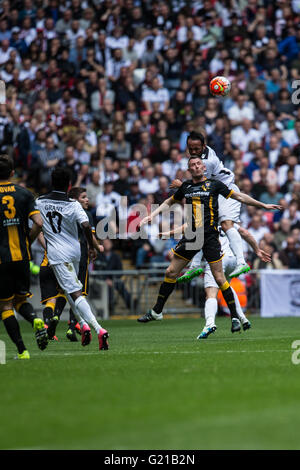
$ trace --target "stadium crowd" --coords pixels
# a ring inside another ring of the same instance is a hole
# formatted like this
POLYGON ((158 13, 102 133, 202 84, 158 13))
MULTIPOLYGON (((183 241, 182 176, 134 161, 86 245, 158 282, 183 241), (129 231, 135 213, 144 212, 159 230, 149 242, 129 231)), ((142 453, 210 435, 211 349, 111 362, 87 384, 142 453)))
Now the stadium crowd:
MULTIPOLYGON (((122 217, 133 219, 137 216, 134 212, 127 214, 120 205, 121 196, 127 196, 129 205, 160 203, 169 195, 169 185, 173 178, 187 179, 186 137, 192 129, 205 132, 207 141, 227 167, 234 171, 237 184, 242 191, 266 203, 282 204, 283 212, 266 213, 250 207, 243 207, 241 221, 265 250, 273 255, 269 268, 300 268, 300 109, 299 105, 300 47, 300 3, 296 0, 218 0, 186 1, 82 0, 3 0, 0 4, 0 77, 6 84, 6 104, 0 104, 0 150, 14 156, 19 182, 39 194, 49 191, 51 169, 59 165, 71 169, 73 185, 86 186, 92 213, 96 222, 109 215, 114 207, 118 207, 118 216, 114 228, 117 234, 122 217), (224 74, 233 83, 230 95, 224 99, 212 97, 207 86, 211 77, 224 74)), ((131 241, 126 245, 137 268, 154 260, 167 259, 169 249, 176 240, 158 240, 157 234, 164 229, 159 221, 149 228, 149 241, 131 241)), ((266 266, 248 250, 247 259, 256 268, 266 266)))

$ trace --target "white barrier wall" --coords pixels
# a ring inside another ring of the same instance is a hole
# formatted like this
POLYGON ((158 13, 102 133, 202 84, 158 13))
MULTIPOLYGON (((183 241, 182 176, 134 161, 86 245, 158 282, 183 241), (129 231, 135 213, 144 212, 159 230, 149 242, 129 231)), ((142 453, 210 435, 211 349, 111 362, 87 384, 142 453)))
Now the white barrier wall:
POLYGON ((265 317, 300 316, 300 270, 261 270, 260 275, 261 316, 265 317))

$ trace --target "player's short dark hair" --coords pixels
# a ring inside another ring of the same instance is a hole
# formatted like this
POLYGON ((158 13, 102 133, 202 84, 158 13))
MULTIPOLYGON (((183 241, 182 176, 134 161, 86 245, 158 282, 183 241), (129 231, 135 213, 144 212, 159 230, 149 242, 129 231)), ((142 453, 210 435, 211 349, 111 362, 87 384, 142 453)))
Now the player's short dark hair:
POLYGON ((5 154, 1 154, 0 157, 0 180, 3 180, 9 178, 10 175, 14 168, 14 164, 13 161, 9 156, 5 154))
POLYGON ((52 186, 54 190, 63 191, 67 191, 70 184, 71 178, 71 174, 68 168, 55 168, 52 173, 51 177, 52 181, 52 186))
POLYGON ((68 191, 68 195, 70 198, 78 200, 79 198, 82 193, 86 192, 86 188, 82 187, 73 187, 68 191))
POLYGON ((203 143, 201 144, 205 144, 205 140, 204 135, 199 132, 193 131, 188 135, 187 139, 187 143, 190 140, 199 140, 203 143))

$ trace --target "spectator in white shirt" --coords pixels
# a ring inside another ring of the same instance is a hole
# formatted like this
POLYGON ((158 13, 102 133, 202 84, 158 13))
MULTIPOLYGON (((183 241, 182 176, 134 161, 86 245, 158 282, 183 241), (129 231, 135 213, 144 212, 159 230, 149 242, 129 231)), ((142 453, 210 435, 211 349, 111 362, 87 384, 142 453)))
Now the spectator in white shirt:
POLYGON ((11 47, 9 47, 9 40, 5 39, 1 41, 0 56, 0 65, 6 63, 10 58, 10 54, 12 50, 15 50, 11 47))
POLYGON ((124 35, 122 35, 123 31, 121 27, 118 26, 114 28, 113 33, 112 35, 107 37, 105 42, 106 46, 112 50, 119 49, 123 49, 127 48, 129 41, 129 40, 128 36, 124 35))
POLYGON ((239 126, 231 131, 231 140, 232 144, 237 146, 241 150, 244 152, 248 152, 249 143, 253 141, 259 144, 261 141, 261 137, 260 133, 256 129, 252 128, 252 122, 248 119, 244 119, 241 126, 239 126))
POLYGON ((268 233, 269 233, 269 229, 265 226, 262 225, 262 219, 260 215, 253 215, 251 223, 251 226, 247 229, 250 233, 255 239, 258 244, 267 232, 268 233))
POLYGON ((106 74, 108 78, 111 82, 114 82, 119 79, 121 71, 121 70, 124 66, 126 68, 130 66, 130 62, 125 60, 122 58, 123 54, 121 48, 115 48, 112 54, 112 58, 107 61, 106 66, 106 74))
POLYGON ((97 217, 107 217, 111 216, 113 211, 116 210, 120 203, 121 199, 121 195, 113 190, 113 181, 106 181, 104 184, 104 192, 99 193, 96 198, 96 209, 97 207, 96 213, 97 217))
POLYGON ((246 102, 246 96, 242 93, 240 92, 236 100, 236 104, 233 105, 229 108, 228 113, 228 117, 232 126, 236 126, 241 124, 244 119, 247 119, 253 121, 254 117, 254 111, 250 104, 246 102))
POLYGON ((160 82, 158 77, 154 77, 151 83, 151 87, 145 89, 142 94, 142 101, 144 106, 146 110, 151 111, 153 110, 153 103, 159 103, 159 111, 164 112, 168 109, 170 100, 169 91, 161 86, 160 82))
POLYGON ((190 16, 186 18, 185 25, 180 27, 177 32, 177 39, 179 43, 184 43, 189 39, 187 33, 191 31, 193 35, 193 39, 196 41, 200 41, 204 35, 204 33, 202 29, 194 24, 194 17, 190 16))
POLYGON ((180 158, 181 157, 179 151, 176 147, 173 147, 170 152, 170 159, 166 161, 162 162, 162 166, 163 172, 168 178, 172 180, 175 179, 176 174, 178 169, 182 169, 180 158))
POLYGON ((155 176, 155 171, 153 167, 148 167, 145 171, 145 177, 143 178, 139 181, 139 188, 140 192, 147 195, 148 194, 153 194, 158 191, 159 187, 159 183, 157 178, 155 176))
POLYGON ((284 139, 291 148, 295 147, 295 146, 300 144, 300 119, 297 119, 295 123, 295 125, 294 129, 283 131, 283 137, 284 139))
POLYGON ((25 57, 22 64, 22 68, 20 71, 19 79, 21 82, 25 80, 26 79, 34 80, 37 68, 36 66, 32 65, 31 59, 28 56, 27 58, 25 57))
POLYGON ((299 180, 300 182, 300 165, 298 164, 298 160, 296 156, 292 155, 288 157, 287 162, 286 164, 279 167, 278 170, 278 180, 279 186, 283 186, 287 180, 289 170, 292 170, 294 174, 294 180, 298 182, 299 180))
POLYGON ((19 35, 19 39, 24 39, 24 40, 29 48, 31 43, 35 40, 37 36, 37 32, 36 29, 32 28, 31 25, 31 21, 30 17, 25 17, 22 24, 22 28, 19 35))
POLYGON ((76 41, 79 36, 81 36, 85 38, 86 36, 84 29, 80 28, 80 25, 79 20, 73 20, 71 24, 71 27, 66 31, 66 35, 68 42, 69 40, 69 45, 70 49, 73 48, 75 48, 76 44, 76 41))

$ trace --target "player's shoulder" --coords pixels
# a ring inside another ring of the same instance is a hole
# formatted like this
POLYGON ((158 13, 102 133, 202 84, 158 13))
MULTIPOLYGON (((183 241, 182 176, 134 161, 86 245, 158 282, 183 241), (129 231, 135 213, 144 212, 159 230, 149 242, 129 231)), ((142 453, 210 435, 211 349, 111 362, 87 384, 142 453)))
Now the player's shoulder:
POLYGON ((72 198, 68 197, 67 193, 58 191, 52 191, 48 193, 40 196, 37 199, 37 201, 48 201, 50 200, 54 202, 62 202, 73 203, 78 202, 74 199, 70 199, 72 198))
POLYGON ((190 186, 191 185, 193 185, 193 183, 192 179, 187 179, 189 180, 186 180, 183 182, 181 187, 179 188, 186 188, 190 186))

